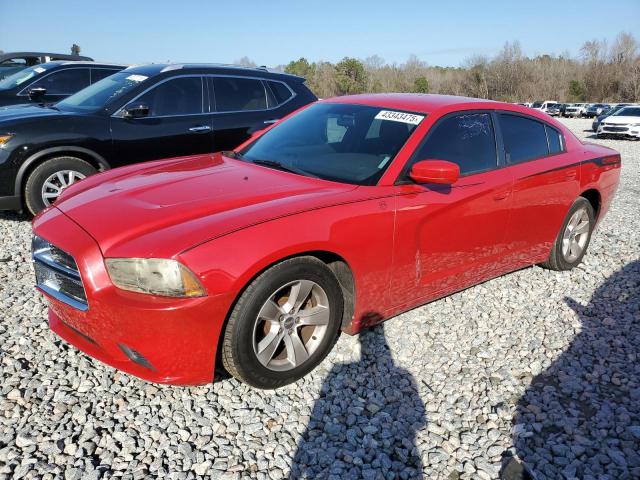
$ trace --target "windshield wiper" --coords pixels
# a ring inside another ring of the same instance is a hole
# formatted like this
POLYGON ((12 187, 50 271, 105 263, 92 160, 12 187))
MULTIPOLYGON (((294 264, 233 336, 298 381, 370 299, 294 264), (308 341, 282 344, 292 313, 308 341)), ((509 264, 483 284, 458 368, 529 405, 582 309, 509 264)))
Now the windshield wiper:
POLYGON ((310 173, 304 170, 290 166, 286 165, 276 161, 270 160, 256 159, 258 160, 250 160, 252 163, 269 167, 309 177, 318 178, 317 176, 310 173))

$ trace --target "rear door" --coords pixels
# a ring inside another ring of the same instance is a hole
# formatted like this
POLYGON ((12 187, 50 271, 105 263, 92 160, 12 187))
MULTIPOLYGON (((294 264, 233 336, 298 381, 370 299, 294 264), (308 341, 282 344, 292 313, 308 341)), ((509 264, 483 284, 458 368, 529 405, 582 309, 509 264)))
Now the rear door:
POLYGON ((504 271, 505 234, 511 207, 512 176, 506 170, 500 168, 502 162, 496 142, 493 114, 487 110, 449 114, 434 124, 408 163, 407 170, 413 162, 425 160, 446 160, 459 164, 461 176, 453 185, 417 184, 407 182, 397 186, 396 205, 397 209, 394 248, 394 276, 391 287, 391 299, 397 308, 409 307, 476 283, 504 271))
POLYGON ((208 77, 213 94, 212 103, 215 113, 213 117, 213 139, 215 151, 228 150, 233 149, 245 141, 254 133, 263 129, 280 118, 284 115, 282 106, 288 102, 293 96, 291 89, 283 82, 245 77, 220 75, 208 77))
POLYGON ((151 87, 128 104, 144 104, 149 107, 149 115, 143 118, 124 118, 120 112, 116 112, 111 118, 112 139, 114 150, 114 166, 156 159, 206 153, 211 152, 213 143, 211 120, 205 82, 201 75, 185 75, 164 80, 151 87))
POLYGON ((29 101, 29 90, 36 88, 44 88, 46 92, 41 100, 46 103, 54 103, 64 99, 73 94, 90 85, 90 68, 86 67, 75 67, 73 68, 64 68, 45 75, 20 91, 18 95, 24 97, 25 102, 29 101))
POLYGON ((523 115, 509 112, 500 112, 497 116, 504 147, 504 153, 507 167, 514 179, 513 204, 513 211, 507 232, 510 259, 516 264, 523 265, 544 260, 560 228, 562 222, 571 204, 579 194, 579 180, 580 166, 576 158, 574 162, 566 149, 564 139, 560 131, 540 120, 523 115))

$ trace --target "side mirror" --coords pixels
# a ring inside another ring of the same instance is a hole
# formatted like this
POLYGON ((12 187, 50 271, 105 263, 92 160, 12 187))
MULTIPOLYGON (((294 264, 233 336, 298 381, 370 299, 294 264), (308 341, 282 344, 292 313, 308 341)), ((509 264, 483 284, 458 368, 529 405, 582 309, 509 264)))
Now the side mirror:
POLYGON ((412 167, 409 176, 414 182, 421 184, 425 183, 450 185, 454 183, 458 180, 460 173, 459 166, 452 162, 441 160, 423 160, 415 163, 412 167))
POLYGON ((143 103, 137 103, 135 104, 130 104, 124 107, 123 112, 123 118, 127 118, 131 119, 136 118, 142 118, 148 116, 150 112, 149 106, 143 103))
POLYGON ((46 88, 40 87, 35 87, 37 88, 33 88, 28 91, 28 95, 31 101, 36 102, 40 101, 47 91, 46 88))

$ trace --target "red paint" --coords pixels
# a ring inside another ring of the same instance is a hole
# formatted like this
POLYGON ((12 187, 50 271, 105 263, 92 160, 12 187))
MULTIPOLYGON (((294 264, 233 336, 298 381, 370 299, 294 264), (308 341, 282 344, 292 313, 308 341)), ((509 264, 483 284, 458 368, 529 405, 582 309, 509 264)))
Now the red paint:
POLYGON ((84 313, 50 298, 50 326, 61 337, 91 355, 122 370, 153 381, 180 384, 202 384, 213 380, 216 350, 226 315, 243 288, 261 271, 284 258, 309 252, 329 252, 342 258, 349 265, 355 280, 355 312, 348 330, 351 334, 400 312, 496 276, 544 260, 572 202, 583 192, 594 189, 601 200, 599 220, 608 209, 619 181, 619 156, 609 148, 581 143, 562 124, 540 112, 510 104, 454 97, 391 94, 344 97, 328 101, 358 103, 427 114, 376 186, 354 186, 299 176, 213 154, 134 165, 93 176, 68 190, 55 206, 34 219, 34 231, 76 258, 85 286, 89 307, 84 313), (443 115, 458 110, 498 109, 523 113, 552 124, 565 135, 566 153, 453 179, 452 185, 395 184, 401 171, 426 132, 443 115), (193 299, 170 299, 122 291, 112 286, 104 265, 104 257, 158 257, 178 259, 196 274, 209 295, 193 299), (128 360, 117 344, 122 343, 142 354, 156 368, 152 372, 128 360), (79 333, 95 339, 93 344, 79 333))
POLYGON ((450 185, 456 182, 460 175, 460 170, 458 165, 452 162, 439 160, 425 160, 416 162, 412 167, 410 173, 410 178, 419 184, 428 183, 450 185))

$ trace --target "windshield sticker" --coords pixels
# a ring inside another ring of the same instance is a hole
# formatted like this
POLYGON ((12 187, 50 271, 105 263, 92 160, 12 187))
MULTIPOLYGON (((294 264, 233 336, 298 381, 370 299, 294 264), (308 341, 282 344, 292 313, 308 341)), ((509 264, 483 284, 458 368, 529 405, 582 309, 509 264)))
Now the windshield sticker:
POLYGON ((387 157, 386 155, 378 166, 378 169, 382 169, 386 164, 389 160, 390 158, 391 157, 387 155, 387 157))
POLYGON ((128 80, 130 80, 136 82, 141 82, 147 79, 149 77, 142 75, 136 74, 132 74, 125 78, 128 80))
POLYGON ((34 71, 38 73, 42 73, 46 71, 46 69, 41 67, 38 67, 34 68, 34 71))
POLYGON ((383 120, 387 120, 405 123, 407 124, 418 125, 424 118, 424 116, 407 113, 403 112, 382 110, 376 115, 375 119, 383 120))

